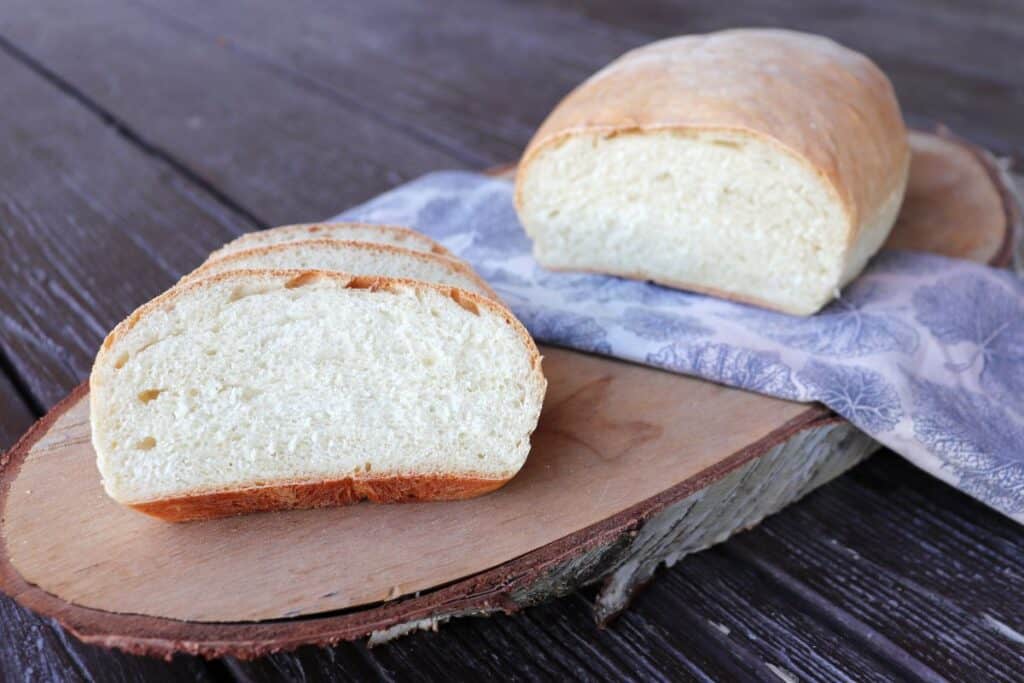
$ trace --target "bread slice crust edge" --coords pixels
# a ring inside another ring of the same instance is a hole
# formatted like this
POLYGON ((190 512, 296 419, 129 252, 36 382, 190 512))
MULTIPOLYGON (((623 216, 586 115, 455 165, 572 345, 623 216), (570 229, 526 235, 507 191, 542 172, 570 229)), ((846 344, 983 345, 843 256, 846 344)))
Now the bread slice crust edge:
MULTIPOLYGON (((353 249, 362 251, 398 255, 418 261, 440 264, 452 271, 467 278, 494 300, 500 301, 499 297, 487 283, 464 261, 453 256, 430 252, 417 251, 392 245, 366 242, 357 240, 326 238, 313 238, 255 247, 227 253, 215 259, 209 259, 180 280, 179 284, 196 280, 209 276, 207 272, 237 261, 241 261, 254 257, 286 251, 291 249, 312 247, 353 249)), ((239 270, 252 270, 253 266, 239 268, 239 270)))
POLYGON ((344 506, 364 501, 376 503, 396 503, 461 500, 479 496, 496 490, 512 479, 432 474, 428 475, 399 475, 376 477, 348 477, 331 480, 285 482, 230 490, 213 491, 128 504, 130 508, 163 521, 182 522, 207 520, 256 512, 293 510, 344 506))
POLYGON ((422 233, 407 227, 388 224, 379 224, 355 221, 326 221, 328 222, 294 224, 279 226, 242 234, 228 242, 208 256, 206 262, 220 259, 244 249, 254 248, 243 246, 252 242, 254 247, 271 246, 260 242, 260 237, 269 233, 290 235, 294 234, 296 238, 287 241, 301 241, 324 238, 316 233, 330 229, 330 226, 344 226, 362 229, 371 229, 402 236, 402 238, 412 240, 431 247, 428 253, 451 258, 455 257, 449 250, 435 240, 422 233))

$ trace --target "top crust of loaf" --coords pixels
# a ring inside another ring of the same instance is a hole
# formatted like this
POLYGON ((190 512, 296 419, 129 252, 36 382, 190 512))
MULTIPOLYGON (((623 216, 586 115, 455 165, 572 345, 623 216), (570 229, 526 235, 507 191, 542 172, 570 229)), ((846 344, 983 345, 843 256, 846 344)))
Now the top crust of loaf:
POLYGON ((497 295, 489 286, 468 264, 456 258, 384 244, 326 238, 320 238, 267 245, 227 253, 216 259, 211 258, 183 278, 181 282, 194 280, 206 277, 213 273, 224 272, 228 270, 243 270, 262 269, 261 266, 247 265, 264 257, 287 253, 297 249, 348 250, 365 252, 383 257, 394 256, 435 265, 463 277, 474 284, 477 291, 491 298, 500 301, 497 295), (243 264, 233 268, 232 263, 243 264))
POLYGON ((849 245, 877 227, 888 207, 902 195, 909 167, 910 154, 906 131, 895 94, 889 80, 869 59, 826 38, 787 30, 741 29, 662 40, 624 54, 576 88, 551 113, 527 147, 519 167, 516 202, 521 209, 523 180, 537 154, 577 134, 607 136, 663 130, 680 132, 721 131, 764 138, 808 165, 833 190, 850 222, 849 245))
POLYGON ((257 247, 293 241, 301 241, 313 239, 348 239, 340 236, 349 230, 371 230, 382 233, 386 233, 396 246, 400 246, 441 256, 453 257, 450 251, 434 240, 421 233, 406 227, 357 222, 327 222, 287 225, 243 234, 211 253, 206 262, 213 261, 232 253, 257 247))

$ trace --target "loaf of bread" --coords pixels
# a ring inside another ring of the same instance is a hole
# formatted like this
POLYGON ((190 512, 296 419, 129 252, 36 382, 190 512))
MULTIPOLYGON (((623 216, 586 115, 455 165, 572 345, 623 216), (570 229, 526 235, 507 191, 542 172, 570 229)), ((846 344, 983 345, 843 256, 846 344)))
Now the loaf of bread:
POLYGON ((533 240, 536 260, 548 268, 609 273, 722 296, 796 314, 815 313, 860 271, 884 241, 898 213, 907 180, 910 154, 904 123, 890 82, 870 60, 825 38, 789 31, 748 29, 668 39, 628 52, 578 87, 549 116, 526 149, 517 174, 516 203, 521 222, 533 240))
POLYGON ((343 272, 353 275, 365 275, 404 278, 457 287, 498 300, 497 294, 464 262, 454 258, 377 243, 330 239, 315 239, 303 241, 286 242, 229 253, 207 262, 187 276, 184 282, 227 271, 253 269, 313 269, 343 272))
POLYGON ((425 252, 445 256, 453 256, 450 252, 437 242, 418 232, 404 227, 352 222, 331 222, 326 223, 296 224, 243 234, 211 254, 208 261, 216 260, 234 252, 284 243, 314 239, 333 239, 364 242, 395 246, 415 251, 425 252))
POLYGON ((363 499, 384 502, 465 498, 497 489, 518 471, 526 459, 546 387, 536 346, 522 326, 501 304, 461 289, 401 279, 364 277, 312 270, 243 270, 225 272, 182 284, 140 308, 111 333, 101 347, 90 378, 92 438, 106 492, 118 502, 169 521, 201 519, 245 512, 343 504, 363 499))

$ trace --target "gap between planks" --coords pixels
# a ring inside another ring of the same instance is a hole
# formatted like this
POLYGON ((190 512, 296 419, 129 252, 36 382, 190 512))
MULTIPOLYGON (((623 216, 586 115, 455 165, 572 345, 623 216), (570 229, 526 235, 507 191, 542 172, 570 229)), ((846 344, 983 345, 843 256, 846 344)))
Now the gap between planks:
POLYGON ((170 152, 135 130, 130 124, 114 115, 82 91, 24 51, 7 37, 0 33, 0 50, 47 82, 101 120, 106 125, 113 128, 128 142, 149 156, 156 158, 169 166, 186 181, 205 193, 229 210, 237 214, 259 229, 270 227, 269 221, 262 220, 240 202, 230 196, 170 152))

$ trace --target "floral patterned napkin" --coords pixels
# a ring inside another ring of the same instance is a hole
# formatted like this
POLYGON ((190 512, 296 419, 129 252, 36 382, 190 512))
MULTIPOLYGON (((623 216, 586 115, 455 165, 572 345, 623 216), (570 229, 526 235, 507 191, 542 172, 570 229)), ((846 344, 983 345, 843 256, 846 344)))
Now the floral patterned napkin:
POLYGON ((914 464, 1020 522, 1024 522, 1024 282, 1008 272, 923 253, 886 252, 875 258, 863 275, 838 300, 813 317, 800 318, 655 285, 608 276, 549 272, 532 260, 530 242, 516 219, 510 182, 464 171, 429 174, 342 214, 337 218, 411 226, 434 238, 476 267, 539 341, 625 359, 777 397, 804 402, 820 401, 914 464))

